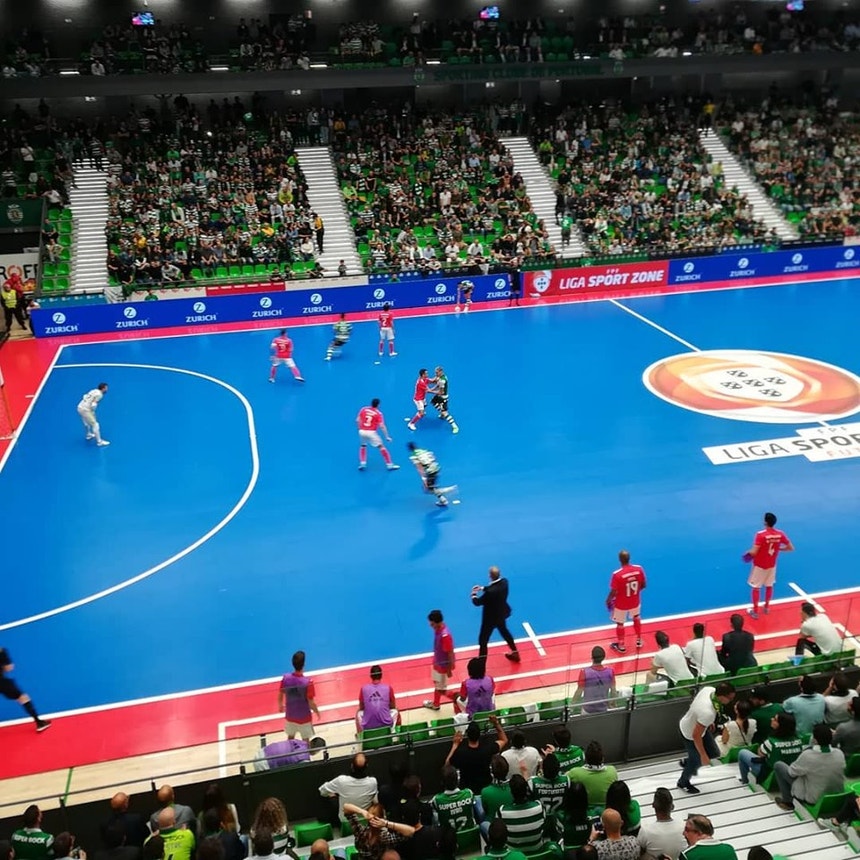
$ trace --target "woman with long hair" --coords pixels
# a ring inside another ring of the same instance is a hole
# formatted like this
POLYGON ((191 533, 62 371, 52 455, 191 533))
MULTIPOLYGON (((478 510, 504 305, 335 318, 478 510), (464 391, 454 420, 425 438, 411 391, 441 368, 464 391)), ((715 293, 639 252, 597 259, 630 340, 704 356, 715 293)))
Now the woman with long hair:
POLYGON ((610 785, 607 790, 605 808, 617 811, 621 816, 623 823, 622 834, 636 836, 640 828, 641 820, 641 812, 639 803, 632 798, 627 783, 621 780, 617 780, 610 785))
POLYGON ((255 833, 266 830, 272 835, 275 854, 285 854, 290 846, 290 840, 287 813, 283 803, 278 798, 270 797, 260 802, 255 812, 250 832, 251 846, 251 854, 257 854, 253 846, 255 833))

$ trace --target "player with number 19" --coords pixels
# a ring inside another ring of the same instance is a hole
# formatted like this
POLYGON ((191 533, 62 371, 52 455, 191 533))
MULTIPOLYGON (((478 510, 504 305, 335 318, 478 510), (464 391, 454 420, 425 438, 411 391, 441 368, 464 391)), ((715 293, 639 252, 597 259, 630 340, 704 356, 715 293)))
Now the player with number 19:
POLYGON ((625 623, 629 616, 632 620, 637 639, 637 647, 642 647, 641 630, 641 593, 646 586, 645 572, 641 566, 630 564, 630 552, 622 549, 618 555, 621 567, 612 573, 606 604, 612 619, 616 625, 616 640, 609 645, 615 652, 622 653, 626 652, 625 639, 625 623))

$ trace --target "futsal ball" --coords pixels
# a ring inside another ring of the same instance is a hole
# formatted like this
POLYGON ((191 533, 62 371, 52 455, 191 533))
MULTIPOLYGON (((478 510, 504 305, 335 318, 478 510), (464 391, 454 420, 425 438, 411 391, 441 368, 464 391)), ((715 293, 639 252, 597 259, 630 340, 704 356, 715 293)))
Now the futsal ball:
POLYGON ((461 311, 461 307, 458 305, 456 305, 454 309, 455 313, 459 314, 461 311))

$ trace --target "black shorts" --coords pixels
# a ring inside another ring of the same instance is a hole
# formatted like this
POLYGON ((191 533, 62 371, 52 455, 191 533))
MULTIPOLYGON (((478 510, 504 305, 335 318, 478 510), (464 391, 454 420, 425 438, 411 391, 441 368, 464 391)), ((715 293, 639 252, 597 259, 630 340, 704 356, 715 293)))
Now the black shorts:
POLYGON ((24 694, 13 679, 3 677, 5 678, 0 678, 0 694, 6 698, 12 700, 17 700, 24 694))
POLYGON ((333 346, 337 347, 341 347, 347 343, 349 341, 345 340, 341 340, 337 338, 334 338, 333 342, 333 346))
POLYGON ((425 482, 427 489, 431 491, 435 489, 436 485, 438 482, 440 471, 438 471, 432 474, 425 475, 425 482))
POLYGON ((447 410, 448 397, 437 394, 432 397, 431 402, 433 406, 443 411, 447 410))

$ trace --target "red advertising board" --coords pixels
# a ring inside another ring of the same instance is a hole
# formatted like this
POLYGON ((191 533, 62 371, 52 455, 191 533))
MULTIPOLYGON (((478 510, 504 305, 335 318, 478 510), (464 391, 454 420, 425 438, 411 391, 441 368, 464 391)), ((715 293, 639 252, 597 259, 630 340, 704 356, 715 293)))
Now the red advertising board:
POLYGON ((668 261, 645 261, 640 262, 558 269, 527 271, 523 273, 523 296, 532 298, 553 297, 563 296, 572 299, 585 295, 610 292, 619 294, 658 290, 665 287, 668 281, 668 261))
POLYGON ((258 293, 273 293, 285 288, 283 283, 265 281, 260 283, 241 283, 206 286, 206 295, 211 297, 218 296, 225 296, 258 293))

